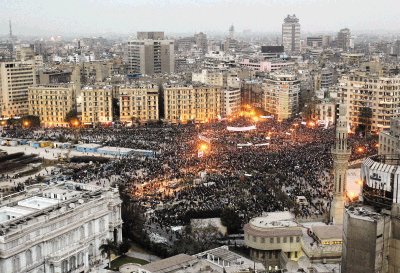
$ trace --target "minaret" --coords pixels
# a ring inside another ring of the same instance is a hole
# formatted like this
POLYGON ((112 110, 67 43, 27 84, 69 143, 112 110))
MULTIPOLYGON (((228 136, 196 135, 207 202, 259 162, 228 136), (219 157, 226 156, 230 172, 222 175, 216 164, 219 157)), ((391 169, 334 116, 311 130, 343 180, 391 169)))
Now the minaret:
POLYGON ((333 222, 333 224, 343 224, 344 206, 346 198, 346 188, 347 176, 348 162, 351 154, 351 150, 348 146, 348 131, 346 113, 346 106, 342 104, 339 107, 339 117, 336 124, 336 136, 335 145, 332 149, 331 152, 333 159, 334 183, 333 196, 333 200, 331 204, 330 213, 330 222, 333 222))

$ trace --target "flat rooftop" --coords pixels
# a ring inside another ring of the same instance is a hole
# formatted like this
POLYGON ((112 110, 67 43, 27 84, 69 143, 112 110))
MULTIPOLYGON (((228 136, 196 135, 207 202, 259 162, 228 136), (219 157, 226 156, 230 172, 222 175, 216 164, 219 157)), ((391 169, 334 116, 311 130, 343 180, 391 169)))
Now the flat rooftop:
POLYGON ((284 212, 270 212, 268 213, 264 216, 254 218, 250 220, 250 224, 254 227, 259 228, 265 228, 284 227, 294 227, 299 225, 294 221, 295 219, 294 215, 291 213, 287 211, 282 211, 284 212))
POLYGON ((154 262, 148 264, 143 266, 142 269, 154 273, 171 272, 175 270, 177 270, 189 263, 193 263, 197 262, 197 258, 186 254, 179 254, 165 259, 154 262))

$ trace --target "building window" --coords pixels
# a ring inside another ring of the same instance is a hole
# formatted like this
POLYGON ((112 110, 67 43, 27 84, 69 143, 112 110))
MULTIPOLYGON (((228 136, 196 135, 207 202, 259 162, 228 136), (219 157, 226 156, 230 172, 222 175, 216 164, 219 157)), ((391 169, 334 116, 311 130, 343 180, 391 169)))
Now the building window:
POLYGON ((26 264, 27 266, 32 264, 32 254, 31 250, 27 250, 25 254, 26 264))
POLYGON ((270 239, 270 243, 273 244, 274 242, 274 238, 272 236, 270 239))

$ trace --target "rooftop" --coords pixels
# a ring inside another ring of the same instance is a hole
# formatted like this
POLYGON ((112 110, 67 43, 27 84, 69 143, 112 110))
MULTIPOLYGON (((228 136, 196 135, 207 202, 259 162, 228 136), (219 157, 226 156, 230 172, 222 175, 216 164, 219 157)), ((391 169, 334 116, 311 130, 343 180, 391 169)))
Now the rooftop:
POLYGON ((170 272, 173 270, 179 269, 183 266, 187 265, 189 263, 193 263, 197 262, 197 258, 186 254, 179 254, 165 259, 154 262, 148 264, 143 266, 142 269, 153 273, 170 272))
POLYGON ((287 211, 283 211, 285 212, 272 212, 268 213, 264 216, 254 218, 250 220, 250 224, 254 227, 259 228, 264 228, 285 227, 294 227, 299 225, 294 221, 295 218, 293 214, 287 211))
POLYGON ((322 241, 323 240, 329 240, 333 239, 342 240, 343 232, 343 226, 341 225, 328 225, 324 226, 312 226, 312 230, 317 237, 322 241))

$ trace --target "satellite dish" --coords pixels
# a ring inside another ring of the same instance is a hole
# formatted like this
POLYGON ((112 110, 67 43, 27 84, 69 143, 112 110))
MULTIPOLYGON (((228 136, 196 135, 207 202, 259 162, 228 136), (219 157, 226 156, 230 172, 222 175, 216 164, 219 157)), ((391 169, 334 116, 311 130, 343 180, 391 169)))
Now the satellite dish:
POLYGON ((286 265, 286 270, 287 268, 288 272, 297 272, 299 268, 299 266, 297 262, 291 260, 289 261, 288 261, 286 265))

